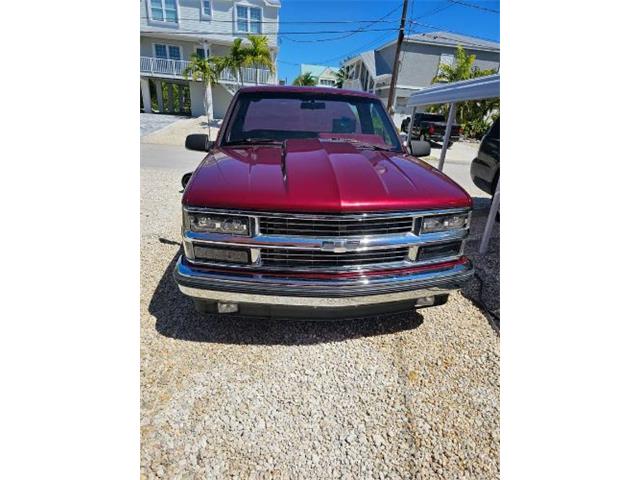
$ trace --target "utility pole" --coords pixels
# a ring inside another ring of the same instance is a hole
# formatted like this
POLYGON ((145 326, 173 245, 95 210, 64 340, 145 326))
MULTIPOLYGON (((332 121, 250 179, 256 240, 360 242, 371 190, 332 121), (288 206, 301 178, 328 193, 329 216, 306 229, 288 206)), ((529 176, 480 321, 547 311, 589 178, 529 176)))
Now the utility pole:
POLYGON ((398 34, 397 44, 391 80, 390 84, 387 108, 388 112, 391 113, 395 98, 395 94, 399 65, 399 60, 404 34, 406 15, 408 3, 408 0, 403 0, 403 7, 400 28, 398 34))

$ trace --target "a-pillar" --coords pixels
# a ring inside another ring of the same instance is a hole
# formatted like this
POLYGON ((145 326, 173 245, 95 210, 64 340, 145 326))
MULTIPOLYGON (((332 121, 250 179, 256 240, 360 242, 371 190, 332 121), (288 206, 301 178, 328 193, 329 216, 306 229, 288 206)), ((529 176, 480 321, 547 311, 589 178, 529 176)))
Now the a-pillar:
POLYGON ((143 104, 143 109, 145 113, 152 113, 151 95, 149 81, 147 78, 141 78, 140 80, 141 84, 141 88, 143 104))
POLYGON ((154 81, 159 112, 162 113, 164 112, 163 96, 162 89, 162 84, 161 80, 157 79, 154 79, 154 81))

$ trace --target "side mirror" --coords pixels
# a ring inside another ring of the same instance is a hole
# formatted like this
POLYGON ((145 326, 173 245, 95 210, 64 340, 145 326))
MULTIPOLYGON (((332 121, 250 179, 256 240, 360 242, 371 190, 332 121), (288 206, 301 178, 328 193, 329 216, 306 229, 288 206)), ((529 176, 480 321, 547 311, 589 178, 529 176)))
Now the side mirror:
POLYGON ((193 173, 194 172, 188 172, 183 175, 181 179, 181 184, 183 188, 184 189, 185 189, 193 173))
POLYGON ((407 148, 411 154, 416 157, 429 156, 431 152, 431 146, 429 141, 422 141, 413 139, 409 144, 407 148))
POLYGON ((209 141, 208 135, 204 134, 191 134, 186 137, 185 144, 185 148, 191 150, 208 152, 212 142, 209 141))

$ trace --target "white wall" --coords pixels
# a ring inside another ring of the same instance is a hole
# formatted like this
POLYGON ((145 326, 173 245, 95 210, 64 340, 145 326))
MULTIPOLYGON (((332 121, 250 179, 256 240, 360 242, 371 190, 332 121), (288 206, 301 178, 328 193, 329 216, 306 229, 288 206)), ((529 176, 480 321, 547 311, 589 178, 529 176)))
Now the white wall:
MULTIPOLYGON (((213 110, 213 117, 217 119, 223 118, 230 103, 233 96, 228 90, 221 85, 217 85, 212 88, 213 110)), ((204 98, 204 84, 201 82, 194 82, 190 81, 189 86, 192 116, 197 117, 197 116, 206 115, 203 102, 204 98)))
POLYGON ((168 23, 159 25, 158 22, 149 21, 150 13, 148 0, 140 0, 140 30, 167 33, 180 33, 180 31, 197 31, 212 32, 211 41, 232 42, 233 36, 245 36, 235 32, 235 4, 239 4, 258 7, 262 9, 262 20, 275 23, 262 23, 262 33, 266 35, 272 47, 277 48, 276 35, 268 35, 278 32, 279 7, 270 5, 263 0, 242 0, 237 2, 229 0, 211 0, 213 10, 211 19, 206 19, 201 16, 201 0, 178 0, 178 25, 168 23), (222 33, 216 36, 215 33, 222 33))

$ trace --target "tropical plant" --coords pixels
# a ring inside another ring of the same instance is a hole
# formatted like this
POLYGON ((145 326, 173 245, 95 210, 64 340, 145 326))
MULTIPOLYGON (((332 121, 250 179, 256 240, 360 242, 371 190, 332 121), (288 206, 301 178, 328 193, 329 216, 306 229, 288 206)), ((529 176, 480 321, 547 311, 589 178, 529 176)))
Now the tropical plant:
POLYGON ((336 73, 336 86, 339 88, 343 88, 344 82, 345 81, 347 76, 345 66, 341 65, 336 73))
POLYGON ((261 67, 267 69, 270 73, 274 74, 274 65, 266 36, 258 35, 248 35, 249 45, 244 48, 244 65, 251 66, 256 69, 256 84, 258 84, 258 74, 257 69, 261 67))
POLYGON ((192 77, 194 81, 203 81, 205 94, 203 100, 204 107, 207 115, 208 125, 212 122, 212 98, 211 88, 218 83, 220 71, 220 62, 214 57, 205 58, 201 57, 195 53, 192 53, 189 63, 182 73, 186 80, 192 77))
POLYGON ((304 73, 295 78, 293 82, 293 85, 300 86, 316 86, 317 82, 315 78, 311 75, 311 72, 304 72, 304 73))
POLYGON ((236 82, 236 86, 244 85, 242 74, 242 69, 246 64, 246 58, 247 50, 242 44, 242 38, 235 38, 227 55, 219 59, 218 65, 221 70, 227 68, 235 74, 236 82))
MULTIPOLYGON (((499 99, 489 99, 487 100, 475 100, 458 103, 456 112, 457 122, 462 125, 465 135, 477 139, 483 135, 490 124, 489 118, 496 116, 499 111, 499 99)), ((492 69, 480 69, 474 65, 476 58, 474 54, 468 55, 462 46, 458 45, 456 49, 455 59, 452 65, 441 64, 437 75, 433 78, 432 83, 448 83, 471 79, 497 73, 492 69)), ((429 111, 448 114, 448 105, 435 105, 430 107, 429 111)))

